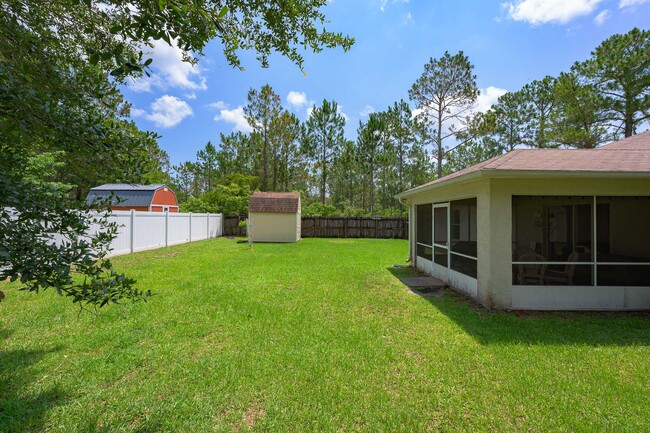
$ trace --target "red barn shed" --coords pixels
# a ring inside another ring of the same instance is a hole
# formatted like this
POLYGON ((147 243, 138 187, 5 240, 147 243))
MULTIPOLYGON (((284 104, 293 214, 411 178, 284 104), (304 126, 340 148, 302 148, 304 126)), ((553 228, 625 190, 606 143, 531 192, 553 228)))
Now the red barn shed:
POLYGON ((163 184, 142 185, 138 184, 105 184, 91 189, 85 202, 90 203, 97 199, 107 199, 113 193, 116 198, 113 205, 110 206, 112 210, 131 210, 155 212, 180 212, 175 194, 170 188, 163 184))

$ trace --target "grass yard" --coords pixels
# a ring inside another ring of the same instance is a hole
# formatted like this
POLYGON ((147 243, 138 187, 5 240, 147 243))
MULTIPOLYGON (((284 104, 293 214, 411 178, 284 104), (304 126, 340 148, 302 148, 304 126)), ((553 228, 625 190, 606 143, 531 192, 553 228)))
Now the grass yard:
POLYGON ((499 313, 487 311, 448 290, 441 298, 414 295, 396 277, 412 271, 391 269, 392 264, 405 262, 407 247, 406 241, 304 239, 298 244, 259 244, 252 247, 221 238, 115 258, 116 265, 157 294, 149 302, 104 308, 99 315, 79 314, 77 308, 53 292, 36 295, 6 289, 7 299, 0 304, 0 431, 210 432, 409 431, 650 432, 650 314, 499 313))

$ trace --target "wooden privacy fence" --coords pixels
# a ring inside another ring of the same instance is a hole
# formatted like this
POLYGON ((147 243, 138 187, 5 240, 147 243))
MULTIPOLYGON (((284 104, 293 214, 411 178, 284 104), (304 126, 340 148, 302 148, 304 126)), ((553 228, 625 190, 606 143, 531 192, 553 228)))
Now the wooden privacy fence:
POLYGON ((223 230, 223 236, 247 236, 246 227, 240 227, 238 226, 241 221, 246 221, 246 216, 228 216, 224 217, 223 230))
MULTIPOLYGON (((303 216, 301 226, 301 237, 345 238, 391 238, 408 239, 408 218, 404 217, 385 218, 373 217, 319 217, 303 216)), ((224 236, 246 236, 246 229, 238 227, 240 221, 245 220, 244 216, 236 217, 224 217, 224 236)))

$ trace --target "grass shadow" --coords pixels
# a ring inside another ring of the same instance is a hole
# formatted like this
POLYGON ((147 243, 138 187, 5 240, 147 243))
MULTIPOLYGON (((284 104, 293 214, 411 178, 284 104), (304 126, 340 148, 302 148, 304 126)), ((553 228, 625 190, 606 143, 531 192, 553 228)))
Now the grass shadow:
POLYGON ((38 379, 29 368, 41 360, 45 354, 60 351, 60 346, 47 350, 0 350, 0 431, 20 432, 45 431, 45 415, 49 409, 63 403, 66 397, 62 389, 57 385, 51 387, 35 393, 27 391, 38 387, 38 379))
MULTIPOLYGON (((445 289, 441 296, 435 296, 416 290, 412 290, 453 321, 478 342, 482 344, 571 345, 606 346, 650 346, 650 312, 547 312, 497 311, 489 310, 463 295, 450 289, 445 289)), ((387 269, 398 279, 424 275, 415 269, 397 268, 391 267, 387 269)))

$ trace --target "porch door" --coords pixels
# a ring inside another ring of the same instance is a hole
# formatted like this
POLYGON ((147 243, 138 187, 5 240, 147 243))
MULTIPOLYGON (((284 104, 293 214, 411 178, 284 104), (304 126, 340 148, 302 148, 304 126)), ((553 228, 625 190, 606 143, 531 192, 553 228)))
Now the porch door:
POLYGON ((450 217, 449 202, 442 204, 433 204, 433 211, 433 276, 447 282, 449 279, 449 250, 450 228, 450 217))

